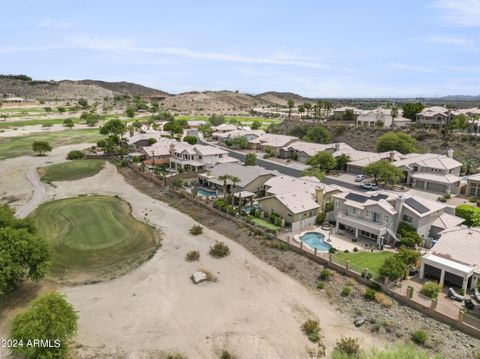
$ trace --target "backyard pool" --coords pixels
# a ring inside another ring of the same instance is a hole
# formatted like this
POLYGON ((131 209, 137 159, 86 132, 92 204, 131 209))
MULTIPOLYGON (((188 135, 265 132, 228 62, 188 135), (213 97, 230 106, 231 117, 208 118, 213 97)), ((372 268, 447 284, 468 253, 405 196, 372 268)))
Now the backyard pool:
POLYGON ((215 197, 217 196, 217 192, 212 190, 208 190, 203 188, 198 188, 197 191, 197 195, 199 195, 205 197, 210 197, 214 196, 215 197))
POLYGON ((329 244, 325 242, 325 237, 322 233, 316 232, 307 232, 302 235, 299 238, 301 241, 313 249, 315 247, 318 251, 322 251, 327 252, 333 247, 329 244))
POLYGON ((245 212, 250 214, 250 213, 252 209, 256 209, 261 208, 257 205, 253 205, 251 206, 247 206, 242 208, 245 212))

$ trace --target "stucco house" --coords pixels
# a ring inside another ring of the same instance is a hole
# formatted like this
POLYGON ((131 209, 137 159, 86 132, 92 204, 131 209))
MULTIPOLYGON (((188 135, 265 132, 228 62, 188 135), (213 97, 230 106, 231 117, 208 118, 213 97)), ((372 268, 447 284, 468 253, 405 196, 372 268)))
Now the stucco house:
POLYGON ((421 266, 419 276, 421 279, 428 278, 439 282, 441 286, 445 285, 462 288, 464 290, 476 288, 480 274, 480 228, 456 227, 441 232, 440 237, 435 245, 431 248, 429 252, 421 258, 421 266))
MULTIPOLYGON (((388 128, 392 127, 392 122, 391 109, 378 108, 371 110, 360 110, 357 115, 356 122, 358 125, 365 126, 377 126, 378 121, 382 123, 384 128, 388 128)), ((408 127, 412 121, 402 116, 403 113, 401 109, 398 110, 398 115, 393 121, 393 127, 408 127)))
POLYGON ((350 232, 356 237, 368 238, 380 244, 387 242, 394 242, 398 240, 396 232, 400 223, 405 222, 412 226, 427 244, 438 231, 442 230, 441 225, 442 220, 450 225, 460 225, 464 220, 454 216, 457 221, 451 221, 446 212, 447 206, 440 202, 428 200, 417 196, 403 195, 387 192, 380 192, 368 195, 354 192, 342 192, 333 195, 334 201, 334 208, 333 215, 336 222, 336 230, 350 232))
POLYGON ((222 163, 224 164, 219 164, 207 170, 207 172, 199 175, 198 178, 198 182, 203 186, 221 191, 224 189, 224 181, 218 178, 225 175, 235 176, 239 178, 239 182, 234 185, 230 180, 227 180, 227 193, 246 191, 255 194, 259 194, 263 193, 264 186, 265 182, 279 174, 277 171, 271 171, 259 166, 243 166, 237 163, 222 163))
POLYGON ((467 180, 467 184, 465 194, 470 197, 480 197, 480 173, 468 177, 467 180))
POLYGON ((416 116, 416 120, 417 124, 435 128, 447 126, 450 121, 452 117, 451 111, 444 107, 438 106, 434 106, 425 108, 420 112, 416 116))
POLYGON ((323 144, 313 143, 301 141, 296 141, 280 149, 279 156, 283 158, 292 158, 297 160, 301 162, 304 162, 319 152, 327 151, 333 154, 334 153, 341 150, 353 150, 353 148, 348 145, 344 143, 339 143, 323 144))
POLYGON ((279 151, 282 148, 295 142, 300 140, 296 137, 276 134, 272 134, 268 133, 260 136, 248 142, 248 148, 253 149, 264 151, 268 149, 279 151))
POLYGON ((216 126, 213 127, 213 131, 216 132, 223 133, 232 131, 240 129, 239 128, 239 126, 234 124, 229 124, 226 123, 216 126))
POLYGON ((170 144, 170 168, 177 170, 198 171, 217 164, 231 162, 238 162, 238 160, 228 156, 228 152, 215 146, 201 145, 191 145, 185 142, 179 142, 170 144))
POLYGON ((174 139, 160 138, 157 142, 149 146, 144 146, 140 148, 139 152, 143 154, 146 160, 143 162, 147 165, 157 166, 158 165, 168 165, 170 162, 170 148, 172 144, 175 145, 179 142, 174 139))
POLYGON ((241 137, 241 138, 245 138, 247 142, 252 141, 259 137, 260 136, 265 134, 265 131, 261 130, 249 130, 243 129, 241 130, 236 130, 225 132, 216 132, 212 133, 212 137, 217 140, 221 142, 224 142, 230 139, 241 137))

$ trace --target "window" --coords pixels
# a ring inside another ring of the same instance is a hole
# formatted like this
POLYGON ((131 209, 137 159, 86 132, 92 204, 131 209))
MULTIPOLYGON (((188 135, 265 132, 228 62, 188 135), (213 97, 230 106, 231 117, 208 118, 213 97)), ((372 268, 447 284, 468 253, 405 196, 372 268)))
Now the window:
POLYGON ((373 222, 378 223, 380 223, 381 215, 376 212, 372 212, 373 218, 372 217, 373 221, 373 222))
POLYGON ((403 221, 411 224, 412 222, 413 224, 413 217, 412 217, 408 215, 404 214, 403 217, 403 221))

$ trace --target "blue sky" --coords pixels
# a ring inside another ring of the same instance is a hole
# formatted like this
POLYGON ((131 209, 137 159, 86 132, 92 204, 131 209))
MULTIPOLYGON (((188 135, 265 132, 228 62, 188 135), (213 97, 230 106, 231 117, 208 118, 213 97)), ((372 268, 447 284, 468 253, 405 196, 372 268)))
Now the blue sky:
POLYGON ((132 81, 175 93, 193 90, 238 90, 243 92, 256 93, 270 90, 295 92, 306 96, 325 97, 343 97, 438 96, 450 94, 480 94, 480 0, 409 0, 395 1, 373 0, 314 0, 160 1, 137 0, 133 1, 87 0, 17 0, 1 2, 2 20, 0 24, 0 73, 25 73, 37 79, 97 79, 109 81, 132 81))

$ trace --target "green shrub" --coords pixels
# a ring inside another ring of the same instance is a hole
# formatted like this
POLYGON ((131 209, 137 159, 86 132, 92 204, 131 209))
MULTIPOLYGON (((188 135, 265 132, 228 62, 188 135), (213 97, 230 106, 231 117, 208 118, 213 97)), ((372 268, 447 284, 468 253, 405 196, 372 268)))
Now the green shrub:
POLYGON ((325 285, 325 282, 319 282, 317 285, 317 289, 324 289, 325 285))
POLYGON ((222 242, 216 241, 214 245, 210 247, 210 252, 209 250, 210 255, 217 258, 221 258, 229 255, 230 251, 228 246, 224 243, 222 242))
POLYGON ((421 330, 417 330, 411 334, 411 340, 415 343, 419 345, 424 345, 427 339, 427 335, 425 331, 421 330))
POLYGON ((185 259, 185 260, 190 262, 199 260, 200 256, 200 255, 199 251, 190 251, 186 254, 185 259))
POLYGON ((303 323, 302 328, 303 332, 307 335, 309 340, 313 342, 317 342, 321 340, 320 333, 320 328, 319 323, 317 320, 309 319, 303 323))
POLYGON ((352 288, 349 286, 344 286, 342 289, 340 294, 344 297, 346 297, 350 295, 352 291, 352 288))
POLYGON ((326 218, 326 213, 322 211, 320 212, 319 212, 316 218, 316 224, 319 225, 323 224, 325 222, 326 218))
POLYGON ((199 235, 203 233, 203 227, 199 225, 193 225, 190 230, 190 233, 193 235, 199 235))
POLYGON ((398 255, 395 255, 390 257, 386 258, 379 270, 380 275, 387 278, 391 280, 396 280, 403 277, 405 273, 406 267, 405 263, 402 260, 398 255))
POLYGON ((226 350, 223 350, 220 356, 220 359, 234 359, 234 356, 226 350))
POLYGON ((375 290, 371 288, 367 288, 367 290, 365 292, 364 296, 366 299, 373 300, 375 299, 375 294, 378 292, 376 291, 375 290))
POLYGON ((332 276, 332 272, 331 271, 327 269, 323 269, 320 273, 319 277, 321 281, 326 281, 330 280, 332 276))
POLYGON ((455 210, 455 215, 457 216, 465 219, 465 224, 469 226, 480 226, 480 208, 474 207, 467 204, 464 204, 457 206, 455 210))
POLYGON ((438 283, 429 281, 431 282, 426 282, 423 286, 421 290, 421 293, 430 298, 434 299, 438 298, 438 296, 441 290, 441 286, 438 283))
POLYGON ((357 338, 342 337, 336 342, 335 350, 345 354, 349 356, 351 358, 356 358, 359 356, 360 352, 360 346, 357 338))
POLYGON ((82 151, 76 150, 72 151, 70 151, 67 156, 67 159, 70 160, 75 160, 82 159, 86 156, 85 155, 82 151))

